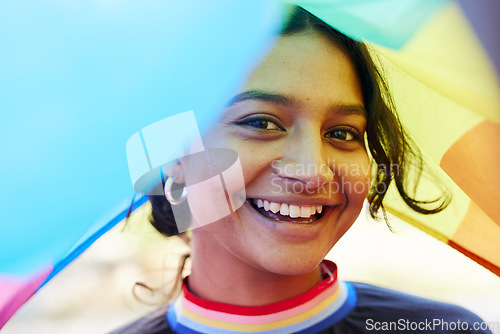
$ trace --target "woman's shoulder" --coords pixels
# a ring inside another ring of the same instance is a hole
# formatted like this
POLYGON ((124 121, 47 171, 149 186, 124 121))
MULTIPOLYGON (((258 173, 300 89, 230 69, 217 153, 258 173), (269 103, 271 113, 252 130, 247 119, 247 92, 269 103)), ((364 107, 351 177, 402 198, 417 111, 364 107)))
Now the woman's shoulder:
POLYGON ((368 284, 355 282, 350 282, 356 292, 357 298, 356 306, 348 317, 353 321, 362 322, 365 329, 376 332, 390 326, 394 329, 413 331, 418 330, 426 332, 453 333, 490 333, 482 319, 471 311, 457 305, 433 300, 416 296, 398 291, 368 284))
POLYGON ((152 334, 165 334, 174 333, 170 328, 166 318, 167 307, 162 307, 131 323, 114 331, 110 332, 110 334, 152 334))

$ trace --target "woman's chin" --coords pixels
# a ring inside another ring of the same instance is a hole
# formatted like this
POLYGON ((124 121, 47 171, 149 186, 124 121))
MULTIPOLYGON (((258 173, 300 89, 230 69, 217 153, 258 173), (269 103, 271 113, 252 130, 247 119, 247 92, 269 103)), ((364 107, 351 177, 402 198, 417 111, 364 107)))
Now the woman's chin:
POLYGON ((304 275, 310 273, 316 269, 322 261, 324 259, 325 253, 307 254, 298 254, 293 250, 289 250, 286 252, 274 253, 274 254, 267 256, 263 254, 253 261, 255 261, 254 266, 266 272, 278 275, 304 275))

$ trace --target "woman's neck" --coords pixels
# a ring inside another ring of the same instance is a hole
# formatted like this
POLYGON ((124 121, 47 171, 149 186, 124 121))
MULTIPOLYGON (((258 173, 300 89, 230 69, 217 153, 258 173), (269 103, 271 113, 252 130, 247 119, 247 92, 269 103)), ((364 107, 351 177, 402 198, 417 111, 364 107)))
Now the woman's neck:
POLYGON ((295 297, 311 289, 322 280, 321 270, 319 266, 312 271, 304 274, 294 275, 286 275, 278 274, 254 267, 229 252, 220 252, 219 254, 207 253, 203 243, 193 243, 191 258, 192 262, 192 272, 189 279, 189 290, 199 297, 208 300, 223 303, 246 306, 259 306, 274 303, 295 297))

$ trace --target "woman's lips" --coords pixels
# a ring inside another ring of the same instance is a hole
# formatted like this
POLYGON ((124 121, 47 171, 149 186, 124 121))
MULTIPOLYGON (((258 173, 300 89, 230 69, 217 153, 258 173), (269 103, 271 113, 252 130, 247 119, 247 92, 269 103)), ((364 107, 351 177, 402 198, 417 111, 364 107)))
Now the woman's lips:
POLYGON ((265 217, 272 220, 277 221, 291 222, 303 224, 311 223, 321 218, 321 214, 323 211, 323 205, 315 205, 301 206, 284 203, 280 203, 259 199, 248 199, 249 204, 260 214, 265 217))

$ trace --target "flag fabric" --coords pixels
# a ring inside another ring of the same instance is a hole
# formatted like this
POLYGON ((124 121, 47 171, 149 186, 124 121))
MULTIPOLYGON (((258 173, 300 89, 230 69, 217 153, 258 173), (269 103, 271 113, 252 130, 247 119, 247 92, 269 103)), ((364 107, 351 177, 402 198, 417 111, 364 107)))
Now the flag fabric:
MULTIPOLYGON (((201 132, 214 122, 228 99, 235 94, 244 76, 272 44, 280 28, 281 8, 276 1, 260 0, 167 1, 151 0, 138 2, 108 1, 8 1, 0 2, 0 177, 2 184, 0 195, 1 214, 0 233, 0 328, 36 290, 73 260, 95 240, 125 217, 134 198, 135 208, 147 200, 134 192, 127 165, 126 142, 137 131, 164 118, 193 110, 201 132)), ((166 149, 183 143, 164 143, 166 149)))
MULTIPOLYGON (((436 215, 423 216, 410 211, 393 195, 389 207, 392 212, 460 251, 496 274, 500 275, 500 176, 497 170, 500 165, 500 93, 497 73, 460 6, 452 2, 443 6, 404 47, 398 50, 380 49, 383 63, 390 73, 390 85, 395 95, 398 113, 426 157, 426 163, 440 182, 445 183, 452 194, 452 199, 448 208, 436 215)), ((431 197, 435 187, 431 178, 421 186, 423 196, 427 191, 431 197)))
MULTIPOLYGON (((0 328, 33 293, 80 254, 95 240, 126 216, 133 200, 133 209, 144 203, 147 197, 135 194, 128 173, 125 149, 126 140, 139 130, 166 117, 193 109, 202 134, 216 120, 225 102, 238 88, 245 76, 272 45, 283 18, 284 9, 280 1, 255 0, 167 1, 149 0, 140 4, 102 1, 85 2, 35 1, 28 3, 10 0, 0 3, 0 75, 1 152, 0 177, 2 181, 0 237, 0 328)), ((450 206, 439 214, 423 216, 407 209, 392 188, 384 205, 388 210, 462 252, 500 276, 500 175, 496 170, 500 163, 500 104, 498 75, 492 62, 495 45, 474 18, 474 8, 467 8, 461 2, 416 0, 304 0, 292 2, 300 5, 347 35, 367 42, 387 77, 401 120, 418 146, 433 177, 424 176, 416 194, 424 198, 438 194, 434 177, 447 186, 453 196, 450 206)))

